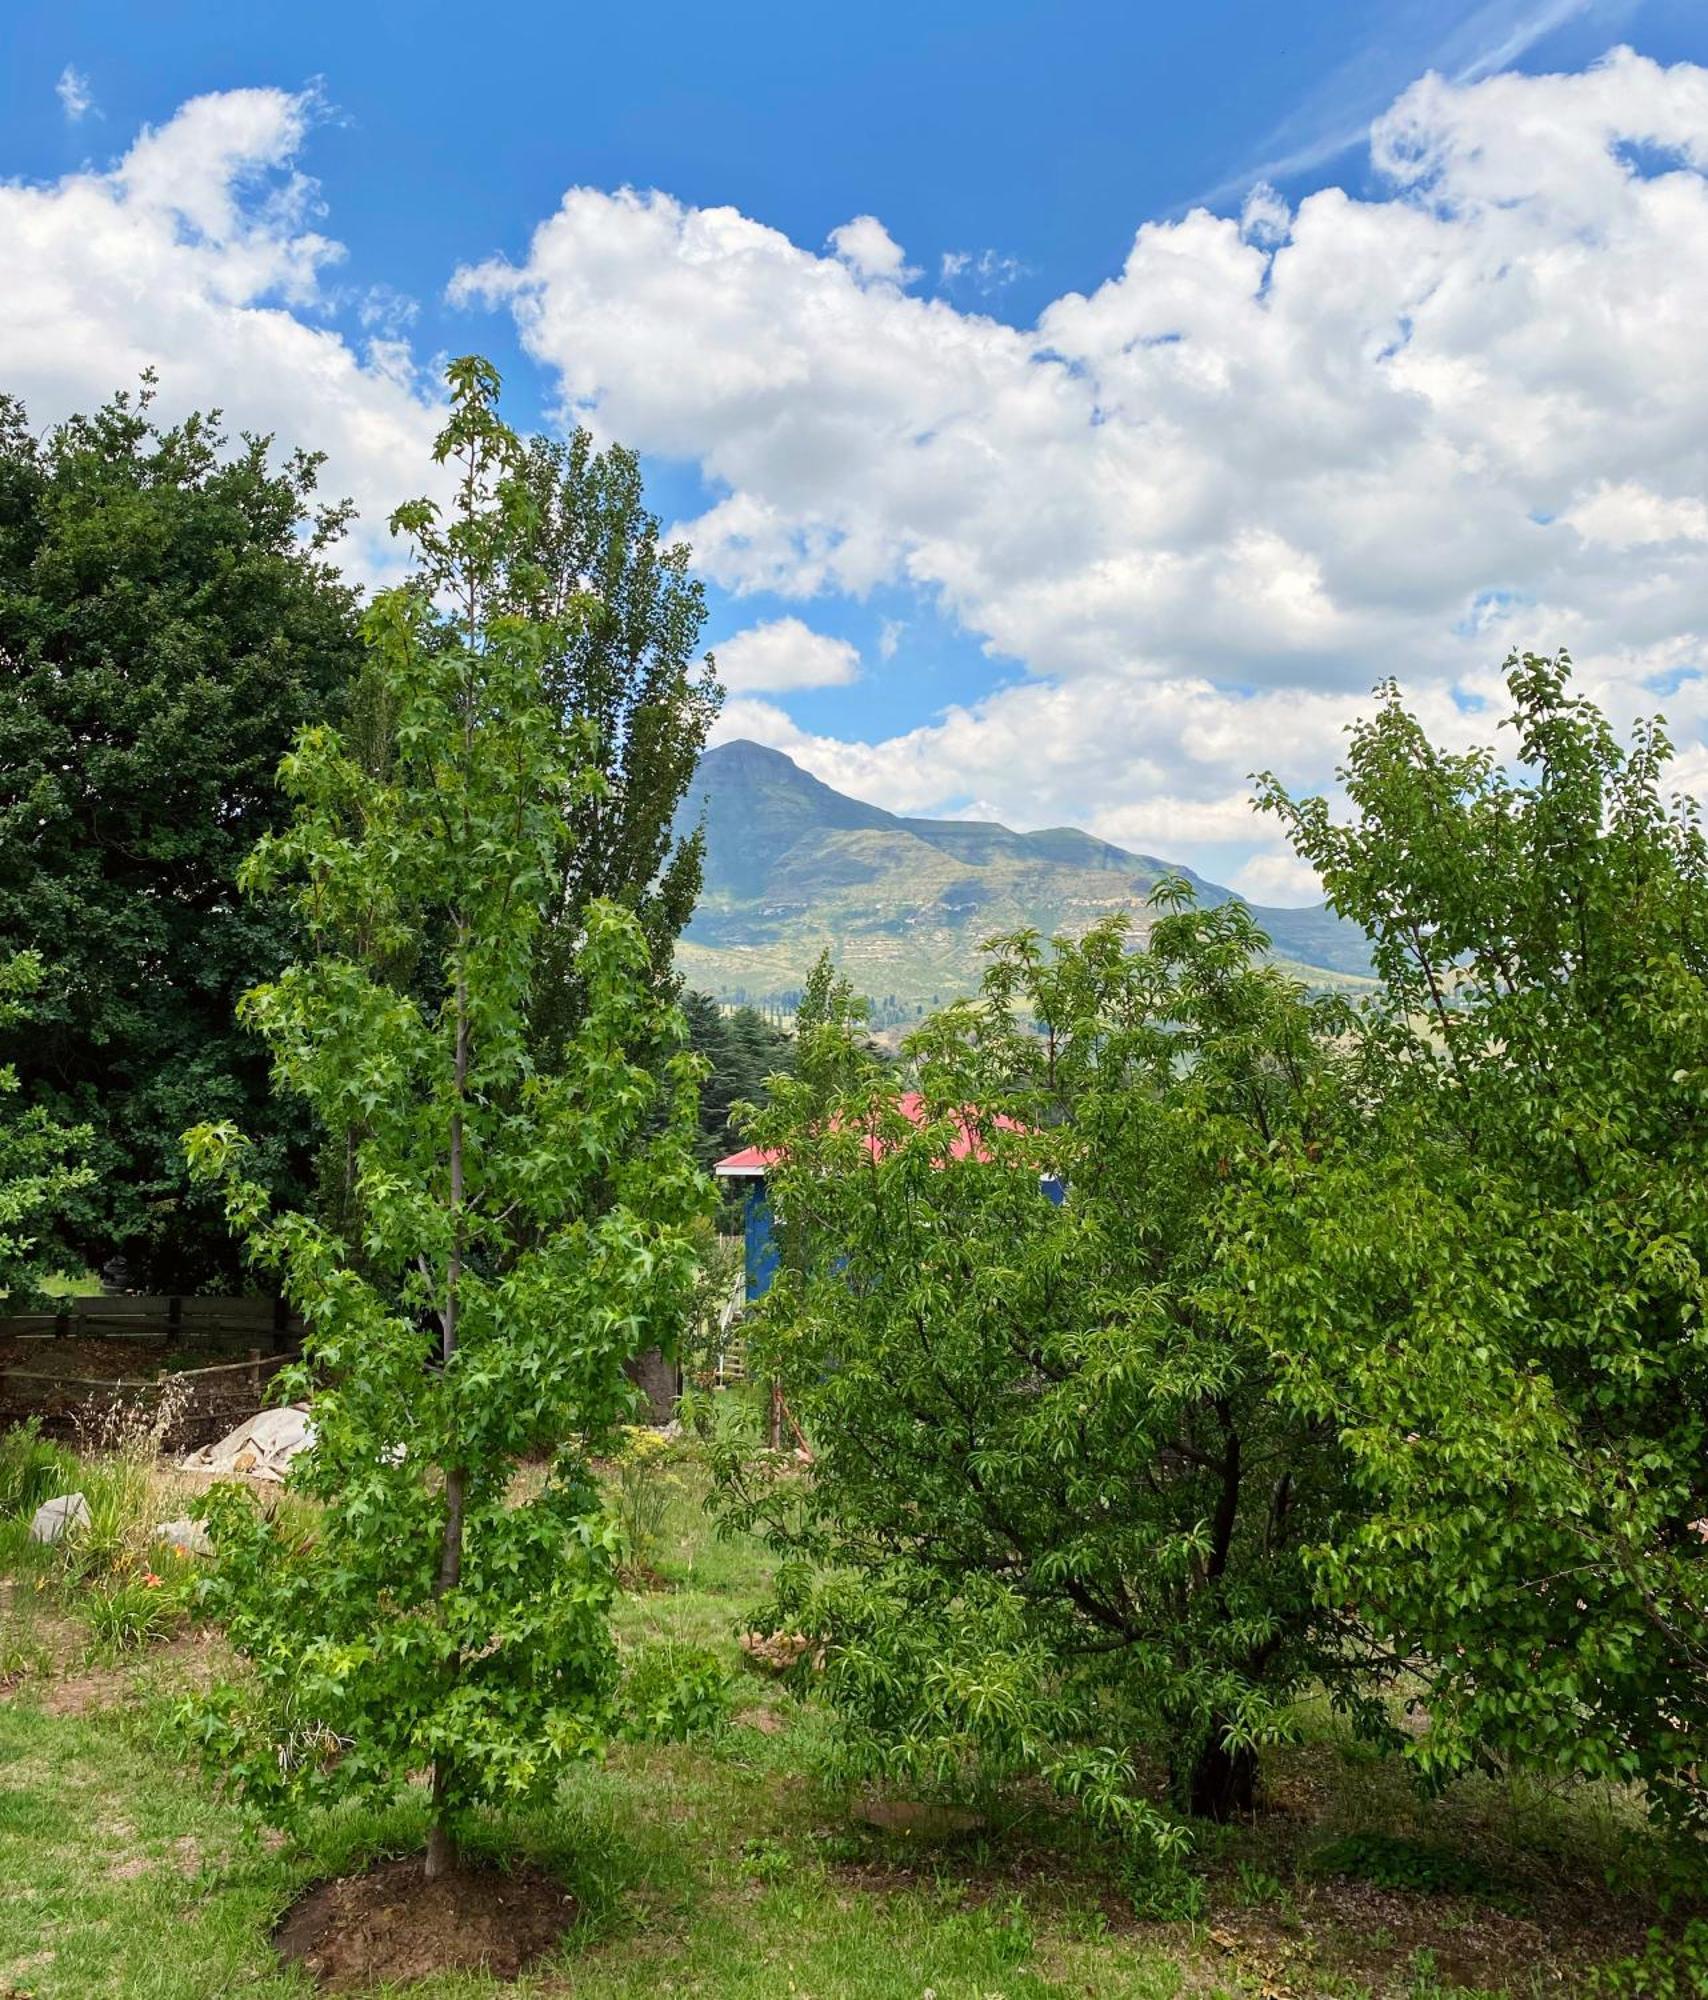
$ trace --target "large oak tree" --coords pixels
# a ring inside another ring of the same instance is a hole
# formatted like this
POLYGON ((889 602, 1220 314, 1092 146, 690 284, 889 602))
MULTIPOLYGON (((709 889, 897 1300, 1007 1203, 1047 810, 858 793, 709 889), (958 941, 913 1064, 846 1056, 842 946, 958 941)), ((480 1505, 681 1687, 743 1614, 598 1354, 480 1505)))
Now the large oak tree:
POLYGON ((27 1022, 0 1023, 0 1062, 14 1067, 23 1099, 62 1121, 90 1125, 93 1181, 74 1198, 62 1232, 64 1257, 97 1265, 120 1255, 134 1284, 165 1290, 232 1286, 239 1260, 214 1204, 188 1187, 179 1136, 196 1115, 229 1116, 257 1139, 257 1172, 281 1195, 302 1191, 315 1135, 299 1110, 269 1097, 264 1051, 234 1021, 235 998, 289 958, 294 920, 276 905, 238 899, 237 864, 286 812, 274 776, 297 731, 338 705, 358 657, 353 596, 324 557, 343 510, 315 508, 316 459, 300 453, 276 465, 266 439, 245 436, 233 450, 212 414, 161 425, 146 387, 38 437, 18 402, 0 397, 0 959, 33 950, 44 967, 27 1022))

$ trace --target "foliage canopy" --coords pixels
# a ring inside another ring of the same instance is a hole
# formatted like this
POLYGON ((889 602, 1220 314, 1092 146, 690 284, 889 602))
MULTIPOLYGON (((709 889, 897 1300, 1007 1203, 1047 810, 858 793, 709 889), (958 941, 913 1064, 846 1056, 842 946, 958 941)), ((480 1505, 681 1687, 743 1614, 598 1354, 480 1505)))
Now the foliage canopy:
POLYGON ((1339 1527, 1340 1456, 1331 1426, 1291 1408, 1229 1255, 1235 1220, 1289 1162, 1341 1144, 1354 1094, 1341 1005, 1313 999, 1254 957, 1262 940, 1241 904, 1198 910, 1171 884, 1145 947, 1132 951, 1118 922, 1047 950, 1029 933, 999 943, 980 1000, 948 1010, 909 1044, 927 1114, 918 1126, 898 1108, 902 1080, 864 1053, 857 1015, 831 982, 801 1033, 797 1080, 781 1083, 753 1132, 785 1155, 771 1182, 785 1243, 784 1270, 750 1326, 750 1358, 779 1379, 816 1452, 810 1482, 768 1461, 726 1466, 742 1518, 765 1522, 786 1554, 773 1619, 825 1649, 824 1681, 858 1765, 943 1783, 1037 1769, 1105 1820, 1168 1844, 1174 1832, 1144 1801, 1131 1752, 1139 1745, 1167 1761, 1179 1806, 1220 1817, 1252 1801, 1256 1745, 1282 1727, 1287 1698, 1309 1679, 1355 1694, 1356 1628, 1315 1602, 1304 1556, 1339 1527), (1040 1189, 1043 1175, 1066 1186, 1059 1206, 1040 1189))
POLYGON ((1702 1822, 1708 1761, 1708 1334, 1703 1313, 1708 1251, 1708 855, 1694 804, 1666 793, 1670 746, 1659 723, 1641 724, 1625 749, 1592 703, 1572 690, 1568 660, 1529 656, 1508 662, 1510 761, 1435 747, 1393 689, 1352 738, 1344 779, 1353 819, 1264 786, 1336 905, 1371 935, 1382 997, 1360 1028, 1386 1079, 1372 1114, 1379 1143, 1288 1179, 1279 1199, 1252 1221, 1250 1276, 1297 1402, 1338 1430, 1365 1516, 1321 1556, 1322 1581, 1429 1661, 1428 1731, 1412 1748, 1424 1768, 1445 1776, 1490 1753, 1554 1771, 1646 1780, 1656 1807, 1702 1822))
POLYGON ((28 1024, 0 1024, 0 1059, 15 1068, 24 1097, 61 1121, 90 1125, 92 1178, 73 1199, 61 1233, 71 1259, 99 1265, 118 1253, 137 1284, 162 1290, 232 1287, 241 1263, 214 1204, 188 1186, 180 1136, 192 1118, 211 1114, 241 1122, 255 1140, 254 1171, 286 1199, 302 1198, 314 1134, 298 1107, 270 1099, 263 1053, 233 1018, 238 995, 285 964, 296 938, 290 912, 235 892, 239 862, 286 812, 274 776, 298 729, 335 709, 359 658, 353 597, 323 559, 344 510, 315 508, 316 458, 300 453, 272 470, 267 439, 246 436, 229 452, 215 414, 160 425, 149 385, 37 438, 17 402, 0 397, 0 956, 37 951, 43 974, 28 1024))

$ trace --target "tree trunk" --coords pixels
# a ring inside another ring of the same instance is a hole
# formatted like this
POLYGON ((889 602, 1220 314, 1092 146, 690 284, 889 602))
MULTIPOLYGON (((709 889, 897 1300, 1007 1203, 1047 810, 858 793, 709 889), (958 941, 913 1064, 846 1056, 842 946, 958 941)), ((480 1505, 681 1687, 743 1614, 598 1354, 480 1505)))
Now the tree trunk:
POLYGON ((442 1764, 434 1767, 432 1794, 432 1817, 428 1834, 423 1878, 428 1881, 436 1880, 453 1869, 456 1862, 456 1852, 445 1815, 446 1772, 442 1764))
POLYGON ((1222 1823, 1255 1809, 1258 1773, 1257 1752, 1249 1746, 1231 1747, 1223 1740, 1222 1728, 1218 1723, 1200 1752, 1187 1777, 1185 1804, 1191 1816, 1222 1823))
MULTIPOLYGON (((442 1362, 447 1368, 456 1354, 463 1246, 465 1177, 462 1106, 469 1062, 469 1012, 466 982, 460 967, 455 992, 454 1106, 450 1123, 450 1207, 452 1242, 442 1314, 442 1362)), ((463 1550, 467 1470, 453 1466, 445 1469, 445 1516, 439 1569, 432 1594, 440 1601, 459 1584, 463 1550)), ((426 1853, 425 1878, 432 1881, 454 1865, 455 1851, 448 1826, 449 1767, 442 1758, 434 1763, 432 1786, 432 1812, 426 1853)), ((462 1662, 454 1656, 447 1662, 447 1678, 454 1684, 462 1662)), ((458 924, 459 955, 466 948, 467 926, 458 924)))

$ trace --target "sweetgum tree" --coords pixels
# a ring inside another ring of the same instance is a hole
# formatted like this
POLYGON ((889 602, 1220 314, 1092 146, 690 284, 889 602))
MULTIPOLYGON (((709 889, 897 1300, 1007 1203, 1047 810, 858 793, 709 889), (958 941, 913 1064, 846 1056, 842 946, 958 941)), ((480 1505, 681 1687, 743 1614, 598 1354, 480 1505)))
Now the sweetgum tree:
POLYGON ((1389 689, 1378 713, 1354 732, 1343 779, 1353 816, 1264 787, 1337 908, 1367 930, 1384 990, 1358 1030, 1364 1048, 1381 1051, 1380 1142, 1304 1173, 1286 1161, 1278 1198, 1248 1215, 1248 1274, 1295 1404, 1335 1426, 1364 1497, 1363 1515, 1319 1551, 1318 1575, 1426 1666, 1429 1723, 1411 1753, 1442 1776, 1488 1754, 1561 1772, 1645 1780, 1655 1806, 1701 1824, 1708 1803, 1708 1327, 1708 852, 1693 803, 1668 794, 1669 743, 1659 724, 1641 725, 1627 748, 1572 685, 1565 657, 1509 660, 1505 753, 1443 751, 1389 689))
POLYGON ((315 952, 248 996, 244 1012, 269 1045, 277 1087, 306 1099, 325 1130, 351 1134, 351 1191, 336 1223, 270 1210, 230 1126, 201 1127, 189 1140, 198 1172, 219 1180, 252 1255, 276 1267, 310 1327, 297 1391, 313 1390, 315 1439, 296 1484, 325 1507, 306 1546, 230 1491, 208 1502, 219 1558, 211 1595, 253 1676, 208 1722, 211 1744, 253 1793, 279 1811, 308 1797, 397 1793, 413 1771, 432 1769, 429 1875, 450 1863, 458 1827, 477 1804, 527 1797, 605 1736, 614 1671, 608 1622, 617 1534, 601 1507, 584 1453, 631 1407, 623 1360, 673 1332, 695 1282, 692 1228, 708 1193, 695 1164, 693 1058, 655 1059, 685 1031, 658 996, 645 935, 634 914, 599 899, 586 905, 574 962, 585 1005, 549 1068, 531 1058, 527 1006, 538 938, 558 895, 569 807, 599 780, 563 761, 564 731, 542 679, 584 606, 572 598, 547 617, 508 612, 494 586, 531 527, 516 441, 495 416, 497 377, 484 362, 451 367, 452 415, 437 450, 463 473, 450 524, 421 502, 395 517, 421 550, 418 578, 378 599, 364 622, 373 712, 391 718, 388 756, 357 755, 334 728, 309 729, 282 768, 293 816, 246 864, 251 889, 289 889, 315 952), (524 1499, 511 1490, 522 1459, 551 1455, 544 1483, 524 1499))
POLYGON ((1283 1729, 1289 1696, 1311 1680, 1356 1703, 1372 1670, 1355 1621, 1318 1603, 1305 1554, 1343 1531, 1343 1464, 1332 1423, 1278 1395, 1278 1370, 1235 1254, 1235 1222, 1300 1167, 1359 1141, 1357 1064, 1344 1050, 1346 1014, 1258 961, 1262 940, 1241 904, 1198 910, 1174 884, 1142 950, 1113 923, 1047 949, 1028 933, 999 944, 979 1002, 955 1007, 912 1038, 924 1120, 903 1115, 900 1079, 863 1054, 859 1021, 833 991, 752 1133, 782 1155, 771 1182, 786 1248, 779 1280, 748 1325, 753 1360, 780 1380, 816 1454, 808 1478, 773 1456, 725 1462, 738 1517, 767 1526, 784 1556, 771 1623, 806 1639, 856 1771, 944 1783, 1040 1772, 1111 1826, 1172 1849, 1183 1830, 1143 1796, 1141 1765, 1166 1765, 1179 1810, 1220 1819, 1253 1803, 1260 1745, 1283 1729), (1059 1206, 1040 1188, 1041 1175, 1066 1187, 1059 1206))

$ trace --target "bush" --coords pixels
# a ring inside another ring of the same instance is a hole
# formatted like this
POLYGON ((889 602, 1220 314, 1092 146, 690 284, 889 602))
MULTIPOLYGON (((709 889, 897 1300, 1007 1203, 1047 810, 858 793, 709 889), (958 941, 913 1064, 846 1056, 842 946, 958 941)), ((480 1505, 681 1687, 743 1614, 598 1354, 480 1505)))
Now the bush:
POLYGON ((1142 948, 1114 921, 1046 947, 1030 932, 995 942, 981 1000, 955 1007, 910 1038, 917 1090, 864 1056, 858 1007, 834 988, 801 1014, 796 1078, 780 1082, 748 1135, 781 1156, 770 1177, 782 1261, 772 1289, 745 1321, 752 1373, 776 1382, 813 1449, 810 1479, 779 1453, 710 1445, 738 1525, 763 1530, 786 1556, 760 1627, 805 1638, 848 1744, 875 1777, 977 1787, 1037 1774, 1107 1829, 1164 1852, 1185 1839, 1131 1768, 1138 1743, 1167 1762, 1175 1808, 1221 1821, 1254 1807, 1260 1749, 1288 1729, 1293 1695, 1315 1681, 1349 1700, 1367 1665, 1345 1604, 1313 1594, 1309 1552, 1356 1510, 1330 1430, 1293 1410, 1233 1259, 1232 1217, 1274 1187, 1278 1164, 1360 1144, 1364 1127, 1343 1053, 1348 1016, 1260 961, 1264 941, 1243 904, 1196 909, 1185 883, 1160 886, 1142 948))
POLYGON ((632 1577, 652 1575, 663 1546, 664 1528, 670 1506, 686 1484, 681 1471, 687 1449, 679 1442, 645 1426, 629 1426, 622 1431, 620 1447, 613 1459, 615 1480, 611 1503, 623 1536, 625 1568, 632 1577))
POLYGON ((169 1636, 183 1620, 183 1599, 181 1590, 152 1570, 144 1570, 119 1581, 93 1588, 82 1608, 90 1628, 92 1644, 97 1652, 110 1656, 133 1650, 169 1636))
POLYGON ((719 1733, 727 1726, 734 1703, 736 1682, 729 1668, 710 1648, 680 1641, 668 1640, 640 1646, 631 1657, 622 1685, 623 1735, 629 1741, 676 1742, 719 1733))

